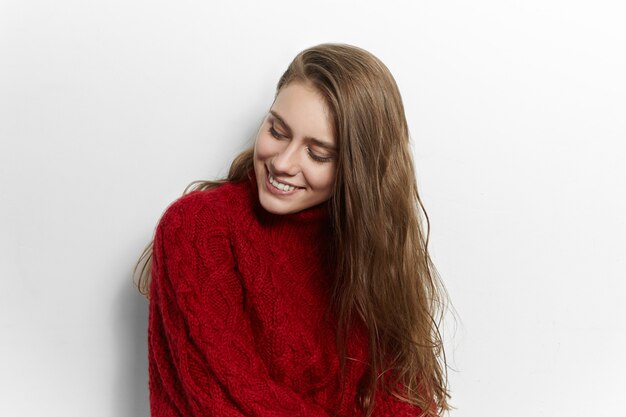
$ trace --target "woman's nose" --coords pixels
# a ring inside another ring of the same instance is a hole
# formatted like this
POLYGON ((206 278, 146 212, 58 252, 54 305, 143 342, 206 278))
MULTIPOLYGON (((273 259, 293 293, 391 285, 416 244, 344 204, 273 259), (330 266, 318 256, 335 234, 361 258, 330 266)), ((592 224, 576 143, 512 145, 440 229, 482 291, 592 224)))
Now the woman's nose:
POLYGON ((299 148, 295 141, 290 141, 283 149, 274 156, 272 163, 275 173, 280 173, 292 176, 296 175, 299 171, 299 148))

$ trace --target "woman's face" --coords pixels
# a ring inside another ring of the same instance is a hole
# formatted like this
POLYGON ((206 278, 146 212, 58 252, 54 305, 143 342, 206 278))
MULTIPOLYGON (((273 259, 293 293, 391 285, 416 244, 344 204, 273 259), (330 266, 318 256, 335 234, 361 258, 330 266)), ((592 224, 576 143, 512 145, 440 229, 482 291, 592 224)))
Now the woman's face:
POLYGON ((261 205, 268 211, 275 214, 295 213, 327 201, 331 195, 336 173, 337 146, 328 109, 323 99, 313 87, 304 83, 292 82, 280 90, 268 114, 257 134, 254 152, 254 167, 257 180, 258 192, 261 205))

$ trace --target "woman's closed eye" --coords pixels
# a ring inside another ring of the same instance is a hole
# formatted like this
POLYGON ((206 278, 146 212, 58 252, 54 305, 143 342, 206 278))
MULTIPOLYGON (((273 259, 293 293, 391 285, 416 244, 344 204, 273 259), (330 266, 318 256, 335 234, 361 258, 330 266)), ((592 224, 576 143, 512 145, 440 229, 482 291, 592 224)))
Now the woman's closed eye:
POLYGON ((316 153, 312 151, 310 147, 307 147, 307 152, 308 154, 314 161, 322 163, 330 162, 334 159, 333 156, 327 155, 321 155, 316 153))
POLYGON ((279 139, 286 139, 287 137, 287 136, 281 133, 272 125, 271 125, 269 129, 269 132, 274 138, 279 139))

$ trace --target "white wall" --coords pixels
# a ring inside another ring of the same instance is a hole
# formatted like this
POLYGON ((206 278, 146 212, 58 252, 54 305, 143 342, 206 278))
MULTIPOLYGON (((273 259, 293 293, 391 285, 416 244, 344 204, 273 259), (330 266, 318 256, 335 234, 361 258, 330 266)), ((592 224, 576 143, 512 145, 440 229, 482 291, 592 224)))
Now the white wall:
POLYGON ((251 139, 272 98, 275 82, 292 57, 304 47, 327 41, 354 43, 375 53, 391 68, 403 93, 415 147, 420 187, 432 220, 432 252, 462 321, 448 346, 455 417, 621 415, 620 398, 626 388, 626 283, 626 81, 626 7, 623 2, 547 0, 410 1, 266 2, 3 0, 0 8, 0 416, 147 416, 146 303, 134 290, 129 273, 164 208, 194 179, 223 175, 232 156, 251 139))

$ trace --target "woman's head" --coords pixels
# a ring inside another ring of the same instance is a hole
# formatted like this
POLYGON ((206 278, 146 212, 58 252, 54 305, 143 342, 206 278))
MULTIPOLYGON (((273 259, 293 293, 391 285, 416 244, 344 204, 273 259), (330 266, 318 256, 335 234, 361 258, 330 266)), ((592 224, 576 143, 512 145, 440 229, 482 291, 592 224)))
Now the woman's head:
POLYGON ((255 169, 262 203, 266 209, 280 214, 304 209, 334 196, 337 204, 344 200, 345 193, 359 194, 365 199, 378 198, 382 187, 391 180, 403 180, 405 187, 407 178, 396 178, 402 174, 408 174, 408 180, 413 178, 408 145, 408 133, 402 102, 394 79, 384 64, 369 52, 353 46, 336 44, 322 44, 305 50, 297 55, 279 80, 276 98, 257 135, 255 169), (270 187, 265 177, 273 171, 277 181, 287 185, 287 193, 270 187), (389 173, 388 168, 402 163, 410 172, 389 173), (308 187, 307 174, 311 181, 319 179, 322 187, 308 187), (273 166, 272 161, 289 165, 293 171, 280 170, 280 166, 273 166), (282 143, 268 149, 272 138, 282 143), (306 135, 321 140, 306 142, 306 135), (304 120, 302 126, 290 126, 300 122, 297 118, 304 120), (301 162, 303 166, 302 174, 296 171, 301 162), (290 186, 300 187, 292 191, 290 186), (299 203, 290 204, 290 199, 299 203))

